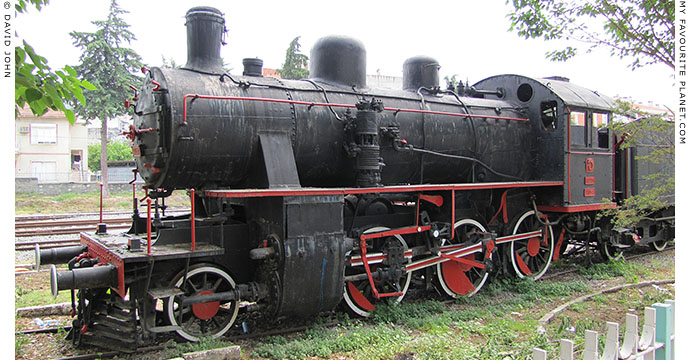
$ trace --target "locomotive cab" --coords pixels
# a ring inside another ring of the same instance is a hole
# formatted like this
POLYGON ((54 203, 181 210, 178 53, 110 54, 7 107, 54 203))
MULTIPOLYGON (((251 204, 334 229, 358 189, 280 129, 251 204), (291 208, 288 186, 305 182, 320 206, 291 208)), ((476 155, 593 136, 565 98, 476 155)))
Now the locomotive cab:
POLYGON ((534 161, 536 178, 540 180, 564 180, 563 189, 550 191, 540 195, 540 203, 543 210, 563 212, 594 210, 612 206, 609 199, 613 199, 614 191, 614 162, 613 133, 606 127, 611 117, 612 99, 596 92, 571 83, 564 77, 532 78, 516 75, 500 75, 483 80, 476 84, 475 88, 494 88, 500 85, 505 87, 505 98, 526 107, 530 119, 539 120, 532 122, 531 132, 535 139, 531 151, 534 161))

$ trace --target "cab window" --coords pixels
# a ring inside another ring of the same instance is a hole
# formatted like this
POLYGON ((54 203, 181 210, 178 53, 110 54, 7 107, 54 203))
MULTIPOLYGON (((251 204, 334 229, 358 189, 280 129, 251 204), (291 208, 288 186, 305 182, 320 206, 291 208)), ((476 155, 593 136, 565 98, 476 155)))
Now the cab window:
POLYGON ((544 129, 551 131, 555 130, 558 126, 557 121, 557 101, 549 101, 547 102, 541 102, 541 118, 544 129))
POLYGON ((581 111, 570 111, 570 128, 571 133, 570 135, 572 145, 578 145, 585 146, 587 143, 586 120, 586 113, 581 111))
POLYGON ((609 113, 603 113, 593 112, 593 130, 596 135, 596 145, 598 148, 609 149, 609 130, 607 127, 609 123, 609 113))

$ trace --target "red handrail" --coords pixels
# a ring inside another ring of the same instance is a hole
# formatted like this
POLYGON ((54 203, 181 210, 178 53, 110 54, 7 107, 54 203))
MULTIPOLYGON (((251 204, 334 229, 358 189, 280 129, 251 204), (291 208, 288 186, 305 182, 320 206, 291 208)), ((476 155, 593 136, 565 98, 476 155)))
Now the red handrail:
POLYGON ((195 251, 195 201, 194 197, 195 191, 192 187, 192 189, 190 189, 191 197, 191 251, 195 251))
POLYGON ((151 256, 151 200, 149 197, 147 200, 147 254, 151 256))
MULTIPOLYGON (((281 99, 254 97, 224 96, 189 94, 183 96, 183 124, 187 125, 187 99, 192 98, 192 102, 196 99, 236 100, 239 101, 254 101, 278 103, 282 103, 311 106, 322 106, 335 107, 354 108, 357 106, 350 104, 324 103, 281 99)), ((468 114, 426 110, 383 107, 385 111, 404 112, 430 114, 463 117, 472 117, 494 119, 520 121, 529 121, 529 119, 521 118, 506 117, 477 114, 468 114)))

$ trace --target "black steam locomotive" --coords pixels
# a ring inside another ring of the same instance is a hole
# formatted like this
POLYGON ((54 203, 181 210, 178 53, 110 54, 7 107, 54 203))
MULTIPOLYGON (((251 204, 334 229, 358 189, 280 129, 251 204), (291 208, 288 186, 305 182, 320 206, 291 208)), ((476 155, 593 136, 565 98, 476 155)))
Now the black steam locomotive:
MULTIPOLYGON (((275 317, 286 315, 309 316, 333 309, 341 303, 353 313, 366 317, 383 301, 401 301, 410 287, 439 290, 452 297, 473 295, 484 285, 491 272, 511 273, 538 280, 571 243, 597 244, 612 256, 633 238, 614 230, 606 218, 596 220, 597 212, 617 205, 602 198, 622 199, 634 190, 634 157, 616 149, 617 137, 605 126, 611 119, 611 99, 557 77, 538 79, 506 74, 445 90, 439 86, 438 63, 430 57, 413 57, 403 64, 403 90, 372 89, 366 84, 365 51, 361 42, 345 37, 323 37, 311 50, 310 79, 290 80, 262 77, 260 59, 245 59, 243 76, 225 73, 219 54, 225 30, 223 14, 215 8, 196 7, 186 12, 188 63, 181 69, 145 69, 146 78, 134 97, 135 124, 129 130, 139 175, 145 180, 148 204, 153 203, 154 215, 140 215, 135 197, 132 228, 126 233, 114 234, 101 227, 97 233, 82 233, 80 247, 37 251, 38 264, 69 263, 69 271, 52 273, 52 291, 72 290, 77 314, 72 333, 73 341, 128 351, 155 338, 155 333, 174 332, 193 342, 203 336, 221 337, 232 327, 241 308, 275 317), (165 198, 175 190, 189 191, 193 212, 183 216, 165 216, 165 198)), ((648 222, 634 240, 662 245, 673 236, 673 206, 648 222)))

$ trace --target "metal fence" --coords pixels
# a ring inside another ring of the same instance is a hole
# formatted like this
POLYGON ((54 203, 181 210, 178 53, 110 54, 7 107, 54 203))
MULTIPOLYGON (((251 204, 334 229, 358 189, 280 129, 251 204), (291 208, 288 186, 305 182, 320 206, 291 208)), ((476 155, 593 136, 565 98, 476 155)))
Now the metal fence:
MULTIPOLYGON (((581 351, 583 360, 670 360, 675 359, 674 354, 675 326, 674 322, 675 304, 674 300, 667 300, 664 304, 658 303, 645 309, 644 325, 640 336, 637 315, 626 314, 625 333, 622 346, 619 341, 619 323, 607 322, 607 332, 603 354, 599 356, 599 349, 598 332, 587 330, 585 334, 584 350, 581 351)), ((560 360, 575 360, 574 342, 569 340, 560 340, 560 360)), ((536 347, 533 351, 533 360, 548 360, 547 352, 536 347)))

